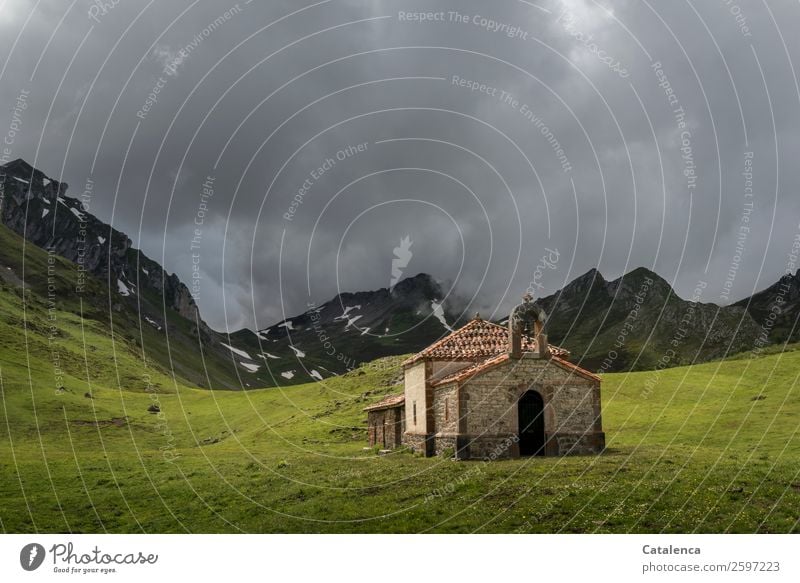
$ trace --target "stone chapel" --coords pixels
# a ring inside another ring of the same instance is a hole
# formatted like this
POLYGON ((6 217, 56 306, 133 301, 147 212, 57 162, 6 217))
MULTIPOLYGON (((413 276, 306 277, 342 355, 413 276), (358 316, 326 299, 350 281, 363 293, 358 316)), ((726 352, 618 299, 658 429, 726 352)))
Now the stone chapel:
POLYGON ((404 394, 389 396, 367 408, 369 443, 388 449, 406 446, 427 456, 447 454, 460 459, 496 459, 526 456, 555 456, 599 453, 606 447, 601 418, 600 377, 568 361, 568 350, 548 344, 545 328, 546 314, 527 294, 510 315, 507 328, 478 317, 403 362, 404 394))

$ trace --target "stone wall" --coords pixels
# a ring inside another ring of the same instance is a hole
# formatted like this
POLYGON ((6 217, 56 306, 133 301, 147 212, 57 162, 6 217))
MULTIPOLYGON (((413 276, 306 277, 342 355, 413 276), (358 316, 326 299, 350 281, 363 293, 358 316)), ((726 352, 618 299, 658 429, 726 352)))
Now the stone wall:
POLYGON ((584 385, 575 385, 569 380, 570 384, 551 387, 549 405, 555 412, 554 427, 547 428, 546 432, 557 433, 582 432, 593 429, 595 421, 593 401, 594 395, 593 387, 584 385))
POLYGON ((457 448, 457 435, 441 435, 437 434, 434 438, 434 451, 435 455, 442 455, 446 453, 450 456, 455 455, 457 448))
POLYGON ((430 374, 429 381, 435 381, 455 373, 473 364, 473 361, 432 361, 430 364, 430 374))
POLYGON ((515 458, 519 456, 518 441, 518 436, 515 434, 501 435, 494 435, 483 434, 479 435, 459 435, 457 441, 457 457, 460 459, 471 459, 490 460, 515 458))
POLYGON ((428 456, 431 452, 428 449, 427 443, 430 441, 426 435, 408 432, 403 435, 403 444, 416 453, 422 453, 428 456))
MULTIPOLYGON (((502 440, 519 433, 517 403, 526 390, 536 390, 543 396, 547 455, 562 455, 596 453, 605 448, 599 415, 600 407, 599 381, 585 378, 562 368, 549 360, 526 357, 519 360, 511 360, 465 382, 461 389, 461 407, 462 415, 459 432, 469 440, 469 458, 487 458, 502 440)), ((512 446, 504 453, 504 457, 518 456, 518 448, 512 446)))
POLYGON ((458 407, 458 396, 457 385, 454 383, 433 389, 433 398, 434 427, 437 433, 454 434, 458 432, 458 420, 459 416, 458 407))

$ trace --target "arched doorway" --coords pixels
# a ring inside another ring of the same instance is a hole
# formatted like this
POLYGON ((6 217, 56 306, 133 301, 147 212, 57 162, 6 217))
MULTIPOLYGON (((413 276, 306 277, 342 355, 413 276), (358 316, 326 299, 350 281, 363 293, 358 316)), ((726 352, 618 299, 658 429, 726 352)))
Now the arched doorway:
POLYGON ((529 390, 523 394, 518 403, 519 433, 519 450, 521 456, 545 455, 545 438, 544 405, 542 397, 537 391, 529 390))

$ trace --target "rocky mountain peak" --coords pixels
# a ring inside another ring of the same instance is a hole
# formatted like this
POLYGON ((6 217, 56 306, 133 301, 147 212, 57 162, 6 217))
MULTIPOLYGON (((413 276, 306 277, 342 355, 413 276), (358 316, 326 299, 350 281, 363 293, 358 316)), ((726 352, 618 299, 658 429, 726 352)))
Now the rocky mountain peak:
POLYGON ((196 316, 196 306, 188 288, 173 274, 167 274, 160 265, 132 247, 132 241, 124 234, 93 216, 80 200, 66 196, 67 184, 52 179, 22 159, 17 159, 0 167, 0 220, 9 228, 36 245, 49 250, 77 264, 91 274, 108 280, 113 293, 123 298, 140 295, 139 290, 151 289, 163 296, 165 304, 193 322, 196 316))
POLYGON ((664 301, 669 296, 675 294, 672 286, 663 278, 651 270, 644 267, 638 267, 606 285, 609 296, 615 297, 620 301, 632 300, 639 296, 646 295, 651 298, 656 298, 660 301, 664 301))
POLYGON ((404 279, 397 283, 391 290, 392 297, 417 297, 421 299, 432 300, 441 299, 443 294, 441 287, 437 281, 431 276, 425 273, 420 273, 414 276, 404 279))
POLYGON ((23 203, 26 199, 42 199, 53 200, 63 196, 69 185, 50 178, 42 172, 22 159, 17 159, 0 166, 0 188, 3 194, 3 199, 7 197, 12 198, 18 205, 23 203))
POLYGON ((601 273, 597 269, 593 268, 575 279, 565 286, 561 292, 561 296, 584 295, 595 289, 602 289, 606 287, 607 283, 601 273))

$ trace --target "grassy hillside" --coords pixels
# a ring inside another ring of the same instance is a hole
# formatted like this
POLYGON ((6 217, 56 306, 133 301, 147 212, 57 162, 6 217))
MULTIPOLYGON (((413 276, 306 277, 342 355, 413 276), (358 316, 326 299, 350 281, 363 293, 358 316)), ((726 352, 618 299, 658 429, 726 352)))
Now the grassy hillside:
MULTIPOLYGON (((82 359, 82 344, 72 342, 80 336, 80 322, 86 330, 96 332, 100 345, 88 344, 90 352, 103 355, 101 364, 112 363, 113 357, 106 339, 113 335, 122 349, 147 357, 149 366, 168 371, 196 386, 230 389, 272 385, 272 378, 263 372, 253 373, 244 368, 231 352, 219 343, 227 340, 227 335, 216 333, 201 324, 198 338, 197 321, 184 318, 176 310, 163 308, 163 298, 152 289, 144 286, 138 288, 140 293, 125 297, 119 295, 115 282, 109 290, 108 281, 88 274, 81 278, 76 264, 28 242, 4 225, 0 224, 0 283, 8 294, 22 298, 21 288, 23 279, 28 289, 30 333, 46 340, 52 323, 56 325, 58 337, 53 341, 62 351, 78 350, 82 359), (81 293, 76 292, 79 282, 84 282, 81 293), (50 315, 59 316, 51 321, 50 315)), ((9 324, 19 333, 22 329, 22 307, 17 308, 0 298, 4 309, 13 314, 9 324)), ((138 251, 128 248, 129 262, 136 265, 138 251)), ((141 260, 155 273, 155 263, 142 256, 141 260)), ((0 344, 14 341, 12 337, 0 336, 0 344)), ((65 358, 66 365, 71 366, 76 359, 65 358)))

